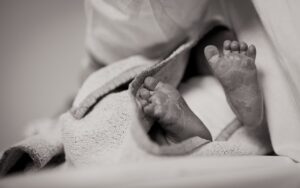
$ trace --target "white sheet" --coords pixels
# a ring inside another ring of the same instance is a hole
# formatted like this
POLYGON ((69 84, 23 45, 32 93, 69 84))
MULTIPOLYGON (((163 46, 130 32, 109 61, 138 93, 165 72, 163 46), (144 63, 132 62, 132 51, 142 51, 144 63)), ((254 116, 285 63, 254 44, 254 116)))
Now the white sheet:
POLYGON ((147 163, 139 163, 117 166, 88 169, 66 170, 54 170, 47 172, 31 175, 15 177, 0 181, 0 187, 17 187, 28 188, 41 187, 50 188, 54 187, 58 188, 95 187, 159 187, 215 187, 226 188, 239 187, 248 188, 259 187, 270 188, 281 187, 298 188, 300 184, 299 173, 300 175, 300 166, 289 159, 285 157, 251 156, 253 157, 219 157, 187 158, 181 157, 166 160, 147 163))
POLYGON ((272 144, 277 154, 291 157, 300 162, 300 93, 300 53, 298 49, 300 43, 300 39, 299 35, 300 27, 299 15, 300 5, 299 1, 294 0, 283 1, 279 0, 271 1, 254 0, 255 7, 258 11, 258 16, 253 6, 250 1, 229 0, 224 3, 225 10, 228 10, 228 16, 232 23, 232 27, 237 33, 239 40, 243 40, 256 45, 258 51, 256 64, 260 74, 260 80, 264 93, 266 109, 266 114, 268 121, 272 144))
POLYGON ((212 20, 222 20, 221 11, 218 1, 198 0, 168 0, 170 1, 160 0, 86 0, 87 25, 86 40, 86 46, 89 51, 99 61, 105 64, 109 64, 134 55, 144 55, 151 58, 161 58, 167 55, 171 52, 188 37, 194 37, 205 34, 209 28, 212 20), (198 26, 201 22, 201 27, 198 26))
POLYGON ((266 32, 271 41, 275 56, 277 61, 272 64, 266 64, 265 67, 269 69, 266 73, 272 75, 266 79, 266 84, 270 85, 266 91, 267 101, 270 109, 268 114, 269 118, 269 124, 273 146, 275 150, 278 154, 288 156, 300 162, 300 52, 299 48, 300 40, 300 0, 277 0, 267 1, 255 0, 253 1, 266 32), (279 69, 278 72, 277 79, 273 77, 271 72, 276 72, 274 65, 279 69))

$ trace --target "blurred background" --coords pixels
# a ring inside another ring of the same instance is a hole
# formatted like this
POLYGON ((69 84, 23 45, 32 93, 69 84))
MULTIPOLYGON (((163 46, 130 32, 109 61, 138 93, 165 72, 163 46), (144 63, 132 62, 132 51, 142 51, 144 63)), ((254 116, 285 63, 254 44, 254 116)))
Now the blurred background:
POLYGON ((25 127, 32 119, 47 117, 51 117, 57 113, 75 93, 79 86, 79 80, 80 62, 84 53, 84 37, 85 25, 84 2, 80 0, 28 0, 24 1, 16 0, 0 0, 0 127, 0 151, 22 139, 25 127))

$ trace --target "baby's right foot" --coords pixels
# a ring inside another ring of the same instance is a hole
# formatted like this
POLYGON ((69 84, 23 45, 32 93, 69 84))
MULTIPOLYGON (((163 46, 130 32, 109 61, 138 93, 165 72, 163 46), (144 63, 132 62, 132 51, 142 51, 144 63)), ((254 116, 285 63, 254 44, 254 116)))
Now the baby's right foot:
POLYGON ((252 44, 248 47, 247 43, 234 41, 232 42, 228 40, 224 42, 223 49, 224 55, 222 55, 215 46, 207 46, 205 49, 205 55, 208 62, 211 68, 213 73, 223 86, 228 101, 232 109, 236 113, 237 117, 244 125, 253 127, 261 124, 263 119, 263 99, 261 91, 259 85, 257 76, 257 72, 255 64, 256 50, 252 44))
POLYGON ((169 141, 180 142, 184 140, 194 136, 198 136, 205 139, 210 140, 212 139, 210 133, 206 127, 198 117, 193 113, 184 100, 180 94, 175 88, 168 84, 159 81, 152 77, 147 77, 144 81, 143 86, 138 90, 137 95, 137 99, 144 113, 149 117, 156 119, 164 130, 169 141))

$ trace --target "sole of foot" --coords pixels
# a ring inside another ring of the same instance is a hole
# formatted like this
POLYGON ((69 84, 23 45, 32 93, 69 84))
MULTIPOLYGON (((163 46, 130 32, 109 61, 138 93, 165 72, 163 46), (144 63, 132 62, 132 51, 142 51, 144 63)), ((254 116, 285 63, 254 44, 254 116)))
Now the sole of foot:
POLYGON ((256 53, 256 49, 254 45, 248 46, 245 42, 241 42, 233 41, 226 40, 223 45, 223 54, 214 46, 210 45, 205 48, 204 53, 210 67, 214 75, 219 81, 223 87, 229 104, 239 120, 246 126, 250 128, 259 126, 263 120, 263 99, 261 90, 259 84, 257 75, 257 71, 255 63, 256 53))
POLYGON ((144 81, 143 85, 139 89, 136 98, 141 108, 146 115, 158 121, 161 126, 166 133, 166 137, 173 142, 179 142, 191 137, 195 136, 199 136, 205 139, 211 140, 211 136, 208 130, 197 116, 193 113, 184 100, 176 88, 168 84, 166 84, 152 77, 147 77, 144 81))

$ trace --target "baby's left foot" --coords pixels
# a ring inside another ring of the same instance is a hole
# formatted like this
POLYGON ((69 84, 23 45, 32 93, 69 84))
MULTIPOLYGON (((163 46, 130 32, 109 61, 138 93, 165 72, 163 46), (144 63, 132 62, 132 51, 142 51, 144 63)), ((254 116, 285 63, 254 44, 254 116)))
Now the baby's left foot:
POLYGON ((175 142, 179 142, 191 137, 195 136, 199 136, 205 139, 211 140, 211 136, 208 130, 197 116, 193 113, 184 100, 180 94, 175 88, 168 84, 159 81, 152 77, 147 77, 144 81, 143 86, 138 90, 136 98, 140 105, 143 111, 147 116, 157 120, 165 131, 168 138, 175 142))
POLYGON ((205 49, 205 55, 213 73, 223 86, 228 101, 231 106, 237 117, 244 125, 252 127, 258 126, 262 123, 263 117, 263 99, 261 91, 259 85, 257 75, 257 70, 255 64, 256 51, 255 46, 251 45, 248 47, 247 43, 242 42, 232 41, 225 41, 223 48, 223 54, 220 53, 218 49, 214 46, 207 46, 205 49))

